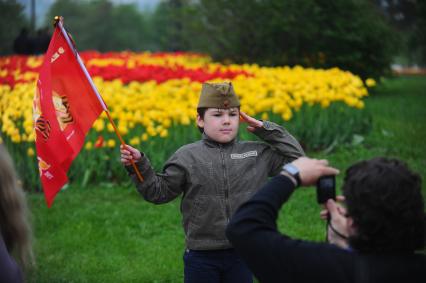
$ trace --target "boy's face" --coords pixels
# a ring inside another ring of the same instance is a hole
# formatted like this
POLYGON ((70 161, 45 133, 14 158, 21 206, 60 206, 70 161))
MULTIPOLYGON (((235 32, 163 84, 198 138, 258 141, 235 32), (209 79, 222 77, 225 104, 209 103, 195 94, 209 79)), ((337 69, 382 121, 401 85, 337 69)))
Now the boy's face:
POLYGON ((235 107, 236 108, 222 109, 212 108, 208 108, 205 113, 204 118, 197 116, 197 122, 198 126, 204 128, 204 133, 212 139, 217 142, 222 143, 227 143, 233 140, 236 136, 238 132, 239 124, 239 109, 235 107))

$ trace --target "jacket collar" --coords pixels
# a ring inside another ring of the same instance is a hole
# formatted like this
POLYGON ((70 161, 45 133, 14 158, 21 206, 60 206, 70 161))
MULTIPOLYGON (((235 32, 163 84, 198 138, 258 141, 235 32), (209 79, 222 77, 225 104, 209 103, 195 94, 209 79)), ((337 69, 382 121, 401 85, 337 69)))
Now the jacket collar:
POLYGON ((202 137, 202 139, 203 143, 210 147, 214 147, 218 148, 221 147, 226 148, 234 145, 237 139, 237 138, 227 143, 220 143, 216 141, 213 140, 203 132, 202 137))

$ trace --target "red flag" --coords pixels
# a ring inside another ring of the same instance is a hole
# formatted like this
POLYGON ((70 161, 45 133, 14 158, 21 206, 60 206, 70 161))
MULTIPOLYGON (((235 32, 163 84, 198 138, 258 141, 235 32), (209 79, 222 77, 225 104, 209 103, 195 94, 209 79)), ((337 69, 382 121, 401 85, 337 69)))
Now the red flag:
POLYGON ((79 58, 77 53, 70 45, 62 32, 59 23, 56 27, 44 59, 39 75, 33 106, 34 127, 36 132, 36 146, 40 177, 48 208, 52 205, 54 197, 68 180, 66 174, 72 162, 83 146, 86 134, 94 122, 104 109, 100 99, 95 92, 88 78, 79 63, 79 58))

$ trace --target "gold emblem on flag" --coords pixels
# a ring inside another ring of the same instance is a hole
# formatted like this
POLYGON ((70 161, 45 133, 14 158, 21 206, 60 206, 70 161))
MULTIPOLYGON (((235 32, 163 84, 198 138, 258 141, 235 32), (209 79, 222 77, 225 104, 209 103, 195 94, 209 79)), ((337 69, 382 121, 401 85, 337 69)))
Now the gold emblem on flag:
POLYGON ((58 59, 60 55, 64 54, 65 53, 65 49, 63 47, 59 47, 57 51, 57 52, 54 53, 51 58, 50 62, 52 63, 58 59))
POLYGON ((64 131, 66 127, 74 122, 74 120, 71 113, 70 112, 70 106, 67 98, 68 97, 59 95, 56 91, 53 91, 53 93, 52 97, 55 110, 57 119, 61 130, 64 131))
MULTIPOLYGON (((61 131, 64 131, 68 125, 74 122, 70 109, 68 98, 64 96, 59 95, 56 91, 53 91, 52 99, 56 115, 61 131)), ((45 142, 49 137, 51 130, 51 126, 49 121, 43 115, 40 104, 40 91, 38 87, 36 89, 36 94, 33 105, 33 114, 34 130, 40 132, 45 142)), ((37 135, 34 136, 37 137, 37 135)))
POLYGON ((37 157, 38 161, 39 173, 41 177, 43 175, 43 171, 49 170, 48 169, 52 166, 46 162, 39 157, 37 157))
MULTIPOLYGON (((51 129, 49 121, 45 119, 46 118, 42 115, 40 103, 40 91, 38 86, 36 89, 36 95, 33 104, 33 114, 34 130, 40 132, 42 136, 45 141, 48 139, 50 132, 51 129)), ((35 140, 37 139, 37 135, 34 133, 35 140)))

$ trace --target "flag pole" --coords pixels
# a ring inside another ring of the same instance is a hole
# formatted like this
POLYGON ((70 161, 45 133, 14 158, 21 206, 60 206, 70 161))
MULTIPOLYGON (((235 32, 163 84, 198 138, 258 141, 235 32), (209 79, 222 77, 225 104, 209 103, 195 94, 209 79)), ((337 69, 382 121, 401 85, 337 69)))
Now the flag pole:
MULTIPOLYGON (((91 77, 81 59, 74 45, 72 40, 71 40, 63 26, 63 16, 55 16, 54 21, 54 25, 56 28, 56 24, 60 29, 63 35, 69 46, 74 53, 79 64, 81 69, 85 75, 93 90, 96 95, 112 126, 116 134, 120 141, 121 145, 125 146, 126 145, 115 124, 111 116, 107 107, 97 89, 91 77)), ((143 182, 144 180, 134 161, 132 159, 131 162, 132 166, 140 182, 143 182)))

